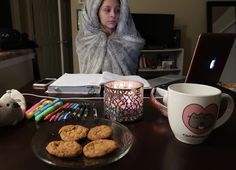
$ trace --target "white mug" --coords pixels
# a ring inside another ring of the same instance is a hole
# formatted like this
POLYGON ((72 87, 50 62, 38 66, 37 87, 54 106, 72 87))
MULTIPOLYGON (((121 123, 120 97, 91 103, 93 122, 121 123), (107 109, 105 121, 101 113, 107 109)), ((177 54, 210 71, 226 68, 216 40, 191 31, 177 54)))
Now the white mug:
POLYGON ((220 126, 226 122, 230 117, 233 111, 234 107, 234 103, 233 99, 229 94, 223 93, 219 89, 207 85, 187 83, 177 83, 169 86, 167 91, 163 89, 159 88, 153 88, 150 95, 150 99, 151 103, 154 107, 158 108, 161 113, 168 118, 169 123, 172 130, 175 136, 179 141, 190 144, 199 144, 203 142, 208 136, 212 130, 220 126), (222 99, 226 99, 227 103, 227 107, 225 111, 222 116, 218 117, 219 113, 220 106, 222 99), (158 101, 154 96, 155 90, 159 95, 163 96, 163 102, 158 101))

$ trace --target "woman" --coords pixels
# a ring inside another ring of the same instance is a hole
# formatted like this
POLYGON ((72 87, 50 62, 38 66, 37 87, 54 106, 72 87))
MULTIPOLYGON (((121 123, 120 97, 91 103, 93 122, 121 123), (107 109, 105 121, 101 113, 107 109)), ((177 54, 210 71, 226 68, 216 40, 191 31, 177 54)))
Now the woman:
POLYGON ((86 0, 84 8, 80 17, 80 29, 76 41, 76 48, 79 60, 80 73, 101 73, 104 71, 108 71, 117 74, 123 75, 127 75, 136 74, 137 69, 138 65, 138 60, 140 52, 144 45, 144 41, 139 35, 136 29, 130 14, 128 4, 128 0, 86 0))

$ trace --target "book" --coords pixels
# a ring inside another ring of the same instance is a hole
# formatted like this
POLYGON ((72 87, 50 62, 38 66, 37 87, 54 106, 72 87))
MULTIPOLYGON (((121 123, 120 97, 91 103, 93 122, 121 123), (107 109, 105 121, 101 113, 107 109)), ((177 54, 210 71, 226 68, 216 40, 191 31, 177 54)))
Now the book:
POLYGON ((236 92, 236 83, 221 83, 220 85, 223 87, 235 92, 236 92))
POLYGON ((105 84, 107 82, 114 80, 133 80, 138 81, 144 84, 144 88, 150 88, 150 86, 147 80, 137 75, 123 76, 108 72, 104 72, 101 74, 74 74, 66 73, 64 74, 51 84, 48 86, 47 93, 52 94, 80 94, 85 95, 90 94, 88 95, 100 94, 101 92, 101 86, 105 84))

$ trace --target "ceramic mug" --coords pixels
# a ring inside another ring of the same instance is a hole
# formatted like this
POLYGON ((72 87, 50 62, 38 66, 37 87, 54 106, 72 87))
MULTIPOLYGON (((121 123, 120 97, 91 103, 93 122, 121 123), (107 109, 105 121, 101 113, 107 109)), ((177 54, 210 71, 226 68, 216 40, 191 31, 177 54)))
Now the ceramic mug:
POLYGON ((226 122, 230 117, 233 111, 234 107, 234 102, 231 96, 225 93, 222 93, 219 89, 207 85, 187 83, 176 83, 168 86, 168 91, 160 88, 153 88, 150 95, 150 100, 152 105, 158 109, 163 115, 167 117, 171 128, 175 136, 179 141, 190 144, 199 144, 203 142, 214 129, 220 126, 226 122), (227 107, 221 117, 219 114, 220 105, 223 99, 227 101, 227 107), (157 100, 154 95, 155 91, 160 95, 163 96, 163 103, 157 100))

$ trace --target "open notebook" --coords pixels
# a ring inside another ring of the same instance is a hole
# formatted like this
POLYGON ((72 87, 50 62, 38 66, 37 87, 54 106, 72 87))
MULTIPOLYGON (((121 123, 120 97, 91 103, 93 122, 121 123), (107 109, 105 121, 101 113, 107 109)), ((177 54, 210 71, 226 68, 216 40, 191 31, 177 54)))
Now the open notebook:
POLYGON ((229 55, 234 42, 236 37, 236 34, 226 33, 203 33, 199 35, 199 36, 195 47, 190 66, 189 67, 187 75, 185 78, 180 75, 167 75, 153 79, 147 81, 153 86, 167 86, 170 84, 177 82, 198 83, 212 85, 216 85, 220 78, 229 55))

